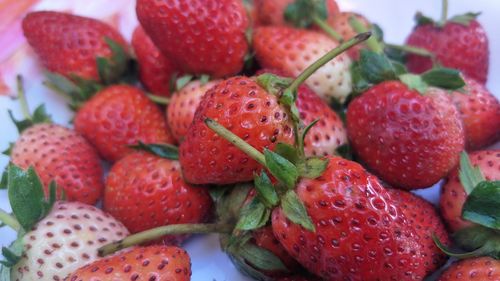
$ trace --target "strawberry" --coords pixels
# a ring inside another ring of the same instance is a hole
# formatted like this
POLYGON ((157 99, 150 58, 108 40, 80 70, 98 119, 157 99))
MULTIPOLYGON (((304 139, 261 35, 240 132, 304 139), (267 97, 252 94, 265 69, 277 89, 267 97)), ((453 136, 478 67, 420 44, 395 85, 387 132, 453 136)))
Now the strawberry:
MULTIPOLYGON (((258 15, 258 18, 260 25, 288 25, 287 21, 285 17, 285 12, 288 6, 297 1, 291 0, 276 0, 272 1, 262 0, 255 0, 255 4, 258 15)), ((326 3, 327 13, 327 17, 326 21, 329 23, 333 22, 335 18, 339 12, 339 8, 335 0, 327 0, 326 3)))
POLYGON ((485 280, 483 281, 492 280, 490 281, 500 280, 500 261, 489 257, 481 257, 479 258, 474 258, 462 260, 458 261, 454 263, 447 269, 443 272, 438 281, 464 281, 485 280))
POLYGON ((179 90, 174 93, 170 99, 167 109, 167 122, 172 133, 178 142, 182 141, 188 132, 188 129, 193 120, 195 112, 203 97, 205 92, 221 81, 219 80, 214 80, 206 83, 196 80, 189 83, 179 90))
POLYGON ((136 144, 140 141, 146 143, 174 143, 174 139, 170 134, 163 114, 157 106, 151 101, 147 97, 142 91, 134 87, 125 85, 115 85, 103 89, 94 96, 79 109, 74 119, 75 130, 80 133, 92 143, 103 157, 110 161, 116 161, 132 151, 128 146, 136 144))
MULTIPOLYGON (((273 27, 260 27, 255 29, 253 38, 253 47, 255 51, 257 59, 262 67, 278 70, 286 75, 295 77, 303 71, 313 62, 325 54, 330 50, 338 46, 337 43, 325 35, 318 32, 306 30, 301 30, 288 27, 273 27)), ((352 87, 350 69, 351 61, 347 54, 342 54, 317 71, 306 81, 306 85, 310 87, 313 91, 325 100, 329 102, 333 100, 344 102, 352 87)))
MULTIPOLYGON (((462 208, 467 196, 463 186, 460 181, 459 176, 459 169, 457 166, 448 176, 446 182, 443 186, 441 191, 440 204, 441 213, 444 219, 451 230, 455 232, 457 231, 473 225, 473 223, 462 219, 462 208)), ((478 166, 484 176, 488 180, 500 180, 500 175, 498 172, 500 168, 500 150, 484 150, 470 153, 469 155, 471 164, 474 166, 478 166)))
POLYGON ((45 123, 43 124, 37 124, 23 131, 19 138, 13 147, 11 154, 13 163, 24 169, 33 166, 37 172, 41 179, 45 188, 45 193, 48 194, 48 188, 49 184, 52 180, 64 190, 68 200, 73 201, 78 201, 89 204, 94 204, 100 199, 104 185, 102 178, 103 172, 97 151, 78 133, 70 129, 58 125, 45 123))
POLYGON ((462 118, 464 126, 466 139, 466 148, 473 150, 481 148, 494 143, 500 138, 500 109, 500 104, 496 97, 490 93, 486 87, 473 79, 464 77, 467 85, 465 89, 466 93, 454 92, 451 97, 453 102, 458 109, 462 118))
POLYGON ((45 11, 31 12, 23 19, 22 26, 25 37, 40 59, 42 64, 51 72, 55 72, 70 78, 79 77, 85 79, 98 81, 103 80, 99 72, 98 65, 95 61, 99 58, 105 58, 114 63, 110 76, 114 79, 122 73, 125 69, 125 60, 121 61, 115 60, 114 56, 116 52, 116 48, 121 48, 123 53, 128 48, 124 38, 112 27, 100 21, 93 19, 59 12, 45 11))
POLYGON ((417 233, 420 237, 420 241, 423 247, 423 251, 422 253, 425 260, 424 264, 427 274, 431 274, 446 263, 447 257, 434 243, 433 236, 434 234, 444 245, 450 245, 450 239, 443 222, 437 211, 433 205, 424 199, 418 196, 406 191, 394 189, 388 189, 388 191, 397 206, 401 208, 403 213, 411 225, 416 229, 417 233))
POLYGON ((147 247, 139 247, 114 256, 97 260, 80 268, 67 277, 65 280, 72 281, 111 280, 145 280, 168 281, 189 281, 191 274, 191 264, 189 254, 184 250, 176 247, 162 246, 151 246, 147 247))
POLYGON ((209 0, 169 1, 139 0, 136 7, 138 19, 146 32, 161 51, 178 65, 187 73, 198 74, 206 74, 216 77, 233 76, 242 70, 245 57, 248 51, 248 44, 246 40, 245 33, 249 25, 248 17, 244 6, 241 0, 209 0))
MULTIPOLYGON (((431 19, 421 16, 417 16, 418 23, 407 39, 405 44, 426 49, 435 55, 438 63, 444 66, 458 69, 468 76, 484 84, 487 80, 489 64, 489 45, 487 35, 480 23, 476 20, 477 14, 468 13, 464 15, 452 17, 449 21, 445 18, 438 23, 434 23, 431 19)), ((409 55, 407 61, 407 66, 410 71, 420 73, 432 68, 433 64, 431 58, 415 55, 409 55)))
POLYGON ((141 26, 138 26, 135 30, 132 36, 132 43, 137 59, 139 66, 139 74, 141 82, 148 90, 157 95, 164 96, 170 96, 170 89, 171 79, 177 71, 177 67, 166 57, 158 50, 141 26))
MULTIPOLYGON (((335 16, 331 22, 331 27, 341 35, 344 40, 346 40, 354 36, 358 33, 351 25, 350 21, 351 17, 355 17, 360 22, 364 25, 367 30, 370 30, 372 27, 371 23, 362 15, 357 13, 349 12, 340 12, 335 16)), ((357 45, 349 50, 348 53, 351 58, 355 60, 359 58, 359 50, 365 47, 362 45, 357 45)))
MULTIPOLYGON (((180 167, 177 161, 167 159, 151 154, 143 152, 134 152, 124 157, 113 165, 107 177, 104 200, 104 209, 119 220, 133 233, 169 224, 196 223, 201 223, 210 217, 212 201, 205 187, 194 187, 184 182, 182 178, 180 167)), ((170 243, 180 243, 185 237, 166 237, 164 240, 170 243)))
POLYGON ((329 157, 328 166, 321 176, 315 179, 302 178, 297 184, 295 191, 305 207, 315 227, 315 232, 310 231, 290 221, 285 216, 283 208, 277 208, 273 211, 272 220, 273 231, 283 247, 309 271, 327 280, 422 280, 425 275, 424 259, 421 255, 417 233, 404 218, 402 209, 393 202, 389 194, 374 176, 365 171, 359 164, 337 157, 329 157))

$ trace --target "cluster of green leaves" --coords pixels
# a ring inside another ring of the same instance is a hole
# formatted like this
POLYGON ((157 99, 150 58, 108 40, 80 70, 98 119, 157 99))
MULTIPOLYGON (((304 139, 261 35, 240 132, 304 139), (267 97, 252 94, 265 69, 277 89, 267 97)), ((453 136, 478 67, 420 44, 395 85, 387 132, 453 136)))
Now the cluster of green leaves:
POLYGON ((325 21, 328 17, 328 12, 326 2, 325 0, 295 0, 294 2, 287 6, 284 16, 287 21, 291 23, 295 26, 301 28, 307 28, 313 25, 318 20, 325 21))
MULTIPOLYGON (((470 12, 461 15, 457 15, 447 20, 447 22, 451 22, 459 24, 466 26, 469 26, 470 22, 477 19, 477 17, 482 13, 476 13, 470 12)), ((415 20, 418 26, 430 24, 434 25, 438 27, 442 27, 440 22, 437 22, 433 19, 422 14, 422 13, 418 12, 415 16, 415 20)))

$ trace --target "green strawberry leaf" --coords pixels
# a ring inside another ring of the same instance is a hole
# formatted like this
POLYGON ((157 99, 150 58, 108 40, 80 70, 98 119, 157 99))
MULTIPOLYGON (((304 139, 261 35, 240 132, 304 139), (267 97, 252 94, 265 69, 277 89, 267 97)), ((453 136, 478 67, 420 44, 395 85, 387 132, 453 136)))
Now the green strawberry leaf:
POLYGON ((479 167, 475 166, 473 167, 470 161, 470 159, 466 152, 462 152, 460 156, 460 164, 459 175, 460 181, 464 188, 467 194, 471 194, 475 187, 481 182, 486 181, 479 167))
POLYGON ((296 0, 287 6, 285 10, 284 16, 286 21, 293 24, 296 27, 302 28, 306 28, 310 27, 314 22, 315 24, 315 19, 326 20, 328 16, 328 12, 325 0, 296 0))
POLYGON ((420 12, 417 12, 415 16, 415 20, 418 26, 429 24, 435 24, 435 22, 432 18, 425 16, 420 12))
POLYGON ((2 247, 2 253, 5 260, 0 261, 0 281, 11 281, 11 269, 21 258, 22 253, 24 248, 22 235, 20 236, 8 247, 2 247))
POLYGON ((177 91, 181 90, 183 88, 190 82, 194 79, 194 76, 190 74, 188 74, 177 78, 176 83, 175 82, 176 87, 175 87, 177 91))
POLYGON ((16 120, 11 110, 8 110, 8 113, 12 121, 15 125, 17 128, 19 133, 21 133, 28 128, 36 124, 45 123, 52 123, 51 116, 46 113, 45 105, 42 104, 36 108, 31 117, 31 118, 23 120, 16 120))
POLYGON ((12 150, 15 144, 16 143, 10 142, 9 143, 8 148, 6 150, 2 151, 2 155, 3 154, 10 157, 12 153, 12 150))
POLYGON ((137 145, 133 145, 129 147, 141 151, 145 151, 162 158, 173 160, 178 160, 179 156, 178 147, 168 144, 146 144, 140 141, 139 141, 137 145))
POLYGON ((7 165, 2 173, 2 174, 0 182, 0 190, 3 189, 7 189, 8 185, 8 175, 7 170, 8 166, 7 165))
POLYGON ((476 13, 469 12, 469 13, 464 14, 460 15, 456 15, 447 21, 452 22, 460 24, 466 26, 470 26, 468 25, 472 22, 470 21, 476 20, 479 15, 481 14, 480 12, 476 13))
POLYGON ((270 172, 275 177, 282 183, 290 189, 294 188, 299 176, 298 170, 296 166, 288 160, 282 156, 272 151, 265 149, 264 154, 266 165, 270 172))
POLYGON ((216 202, 216 211, 218 222, 225 223, 235 224, 237 221, 239 219, 242 207, 247 198, 250 191, 253 187, 251 184, 240 184, 233 186, 228 186, 228 187, 222 196, 219 197, 216 202))
POLYGON ((352 150, 350 145, 346 143, 336 148, 335 154, 343 158, 350 160, 354 159, 353 158, 352 150))
POLYGON ((463 218, 470 221, 489 228, 500 229, 500 208, 497 206, 500 206, 500 181, 495 181, 491 182, 483 181, 476 186, 468 196, 466 201, 463 206, 462 213, 463 218))
POLYGON ((277 205, 279 201, 278 195, 270 179, 265 171, 261 171, 260 175, 254 174, 254 182, 257 193, 260 200, 267 208, 271 208, 277 205))
POLYGON ((92 97, 104 87, 102 85, 95 81, 81 78, 75 75, 71 75, 71 80, 59 74, 50 72, 45 72, 46 80, 43 82, 45 86, 57 93, 65 97, 70 99, 69 106, 73 111, 77 110, 88 100, 92 97))
POLYGON ((372 22, 372 35, 377 41, 382 42, 383 42, 384 38, 384 33, 382 29, 378 24, 373 24, 372 22))
POLYGON ((314 179, 322 175, 326 168, 327 168, 329 161, 328 159, 316 157, 310 157, 312 158, 308 158, 305 162, 304 165, 300 166, 300 172, 301 176, 306 178, 313 179, 314 179))
POLYGON ((200 83, 202 86, 207 84, 210 80, 210 75, 204 74, 202 74, 199 79, 200 83))
POLYGON ((459 71, 455 69, 445 68, 434 68, 422 74, 421 75, 422 80, 428 84, 428 85, 444 89, 450 90, 454 90, 461 89, 465 86, 465 82, 462 77, 459 71))
POLYGON ((124 48, 119 44, 108 37, 105 37, 104 39, 106 43, 110 48, 112 52, 112 56, 110 58, 104 57, 97 57, 96 60, 99 77, 101 82, 105 85, 110 85, 114 83, 119 81, 121 77, 126 71, 129 65, 130 57, 124 48))
POLYGON ((281 207, 286 217, 295 223, 300 225, 306 229, 310 231, 315 232, 315 227, 311 219, 307 213, 307 211, 304 205, 300 200, 297 195, 293 190, 288 190, 282 198, 281 203, 281 207))
POLYGON ((260 75, 256 78, 256 82, 269 93, 274 94, 272 95, 280 96, 282 92, 282 90, 288 87, 293 81, 293 79, 284 77, 282 77, 272 74, 269 73, 265 73, 260 75))
POLYGON ((275 147, 274 152, 285 158, 292 163, 296 165, 299 163, 300 159, 297 148, 291 145, 283 143, 278 143, 275 147))
POLYGON ((421 76, 415 74, 411 74, 407 73, 409 74, 404 74, 399 76, 399 78, 404 84, 408 86, 408 88, 414 90, 418 91, 422 95, 426 93, 428 89, 429 85, 424 81, 423 80, 421 76))
POLYGON ((248 204, 244 205, 241 210, 240 217, 235 227, 237 229, 245 231, 246 230, 251 230, 259 228, 267 224, 270 217, 271 212, 269 208, 268 208, 262 203, 258 197, 256 197, 248 204))
POLYGON ((306 137, 309 132, 320 120, 319 118, 314 120, 304 128, 301 138, 303 144, 304 142, 306 137))
MULTIPOLYGON (((482 248, 489 242, 495 240, 499 240, 498 235, 496 230, 492 229, 479 225, 475 225, 473 226, 467 227, 459 230, 453 234, 453 241, 461 248, 468 251, 473 251, 477 249, 482 248)), ((498 254, 498 251, 495 252, 498 254)))
POLYGON ((386 56, 367 49, 362 49, 360 53, 360 58, 359 65, 362 77, 367 81, 374 84, 389 80, 396 80, 397 78, 396 71, 392 63, 386 56))
POLYGON ((245 261, 261 271, 289 271, 279 258, 269 251, 263 248, 259 247, 251 243, 247 243, 238 249, 238 253, 245 261))
POLYGON ((406 67, 403 63, 399 62, 400 61, 391 60, 391 62, 393 66, 397 76, 402 75, 408 73, 408 71, 406 67))
POLYGON ((361 70, 361 66, 359 61, 357 61, 352 63, 350 70, 352 78, 353 95, 357 95, 364 92, 370 88, 372 84, 365 78, 362 71, 361 70))
POLYGON ((209 189, 209 193, 211 197, 214 202, 219 202, 228 191, 231 187, 232 188, 234 187, 230 185, 223 185, 221 186, 216 186, 212 187, 209 189))

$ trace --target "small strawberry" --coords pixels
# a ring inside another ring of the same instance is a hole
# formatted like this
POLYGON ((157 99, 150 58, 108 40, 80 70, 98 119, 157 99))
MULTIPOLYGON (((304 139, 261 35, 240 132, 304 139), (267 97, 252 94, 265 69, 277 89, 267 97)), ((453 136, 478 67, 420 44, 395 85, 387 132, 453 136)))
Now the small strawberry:
POLYGON ((170 134, 163 114, 157 106, 151 101, 147 97, 142 91, 134 87, 125 85, 115 85, 103 89, 94 96, 79 109, 74 119, 75 130, 80 133, 92 143, 103 157, 110 161, 116 161, 132 151, 133 150, 127 146, 136 144, 140 141, 144 143, 174 143, 174 139, 170 134))
MULTIPOLYGON (((301 2, 296 0, 276 0, 272 1, 262 0, 255 0, 255 4, 258 15, 259 23, 261 25, 288 25, 292 23, 287 22, 285 14, 289 6, 295 2, 301 2)), ((323 2, 325 2, 327 15, 326 20, 328 23, 332 23, 337 16, 339 12, 339 8, 335 0, 327 0, 323 2)), ((348 37, 350 38, 354 36, 348 37)))
MULTIPOLYGON (((436 23, 433 20, 417 14, 417 25, 407 39, 406 44, 412 46, 418 47, 426 49, 435 55, 438 63, 444 66, 457 69, 461 71, 466 75, 484 84, 487 80, 489 65, 489 45, 487 35, 480 23, 475 19, 479 14, 468 13, 464 15, 456 16, 448 20, 445 12, 440 22, 436 23)), ((407 61, 407 66, 411 72, 421 73, 433 67, 433 61, 429 58, 416 55, 409 55, 407 61)))
MULTIPOLYGON (((253 45, 257 59, 263 68, 275 69, 289 76, 295 77, 305 70, 309 65, 332 49, 338 46, 337 43, 325 35, 318 32, 306 30, 301 30, 288 27, 262 27, 256 28, 254 32, 253 45)), ((344 102, 352 88, 351 75, 349 71, 351 65, 351 61, 347 54, 342 54, 314 73, 305 83, 317 94, 325 100, 329 102, 333 100, 344 102)))
POLYGON ((450 245, 450 240, 444 224, 440 216, 434 206, 423 198, 406 191, 394 189, 388 189, 388 191, 397 206, 401 208, 403 213, 410 223, 415 229, 420 237, 420 242, 423 247, 422 253, 424 258, 424 265, 426 268, 427 274, 431 274, 444 264, 448 258, 434 243, 433 236, 434 234, 444 245, 450 245))
MULTIPOLYGON (((467 197, 467 194, 459 178, 459 167, 457 167, 448 175, 446 183, 443 186, 441 191, 440 204, 441 213, 447 224, 452 231, 455 232, 473 225, 473 222, 462 220, 462 209, 467 197)), ((469 154, 471 164, 478 167, 486 179, 491 181, 500 180, 500 175, 498 172, 500 168, 500 150, 486 150, 482 151, 477 151, 469 154)))
POLYGON ((466 147, 472 150, 481 148, 494 143, 500 138, 500 104, 496 97, 488 91, 485 86, 472 79, 465 77, 466 86, 465 93, 457 92, 453 92, 452 96, 452 100, 460 112, 464 125, 466 140, 466 147))
POLYGON ((189 83, 173 94, 167 106, 167 122, 172 133, 178 142, 182 141, 188 132, 189 127, 193 120, 195 112, 203 97, 207 90, 208 90, 221 81, 219 80, 215 80, 204 83, 198 80, 196 80, 189 83))
POLYGON ((245 57, 248 51, 248 45, 245 34, 249 24, 247 13, 241 0, 201 0, 167 1, 139 0, 136 7, 138 19, 146 32, 159 49, 170 59, 180 66, 184 72, 195 74, 206 74, 216 77, 233 76, 242 70, 245 57))
POLYGON ((126 55, 127 45, 123 37, 112 27, 100 21, 94 19, 58 12, 48 11, 30 12, 23 20, 22 26, 25 37, 40 59, 42 63, 49 71, 58 73, 71 79, 77 76, 84 79, 106 82, 101 80, 116 80, 126 69, 126 55), (110 68, 104 74, 96 62, 105 58, 109 63, 110 68))
POLYGON ((67 277, 65 280, 70 281, 118 280, 144 280, 167 281, 189 281, 191 276, 191 262, 188 253, 184 250, 176 247, 168 246, 151 246, 147 247, 138 247, 123 253, 97 260, 80 268, 67 277))
MULTIPOLYGON (((133 233, 164 225, 190 223, 201 223, 210 217, 212 201, 208 193, 208 189, 204 187, 196 187, 186 184, 182 178, 179 162, 143 152, 134 152, 117 161, 112 167, 107 178, 104 199, 104 209, 120 221, 133 233)), ((164 240, 170 243, 179 243, 187 237, 165 237, 164 240)))
POLYGON ((478 258, 474 258, 462 260, 458 261, 454 263, 447 269, 443 272, 438 281, 473 281, 477 280, 486 281, 495 281, 500 280, 500 261, 489 257, 482 257, 478 258))
POLYGON ((164 96, 170 96, 170 86, 172 78, 177 71, 177 67, 158 50, 141 26, 138 26, 135 30, 132 37, 132 43, 137 59, 139 66, 139 73, 141 82, 148 90, 157 95, 164 96))

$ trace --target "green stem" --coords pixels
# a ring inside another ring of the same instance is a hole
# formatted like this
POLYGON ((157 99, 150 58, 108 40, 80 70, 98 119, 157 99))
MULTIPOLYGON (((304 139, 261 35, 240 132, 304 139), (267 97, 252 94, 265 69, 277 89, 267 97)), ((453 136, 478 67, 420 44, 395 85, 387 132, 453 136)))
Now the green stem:
POLYGON ((149 94, 147 95, 150 100, 158 104, 167 105, 169 104, 170 100, 169 98, 164 97, 152 94, 149 94))
POLYGON ((23 78, 20 74, 16 76, 17 83, 17 87, 18 97, 20 104, 22 113, 26 120, 27 119, 31 121, 32 117, 29 111, 29 108, 25 94, 25 92, 23 82, 23 78))
POLYGON ((335 30, 322 19, 316 16, 314 16, 313 19, 314 23, 319 27, 326 33, 334 39, 339 42, 343 42, 343 37, 335 30))
POLYGON ((224 127, 214 120, 207 117, 204 121, 207 126, 216 133, 223 138, 230 142, 234 145, 253 159, 261 164, 261 165, 266 166, 265 156, 259 151, 247 143, 242 139, 224 127))
POLYGON ((5 211, 1 209, 0 210, 0 221, 11 228, 17 232, 19 232, 21 228, 21 226, 17 220, 17 219, 5 211))
POLYGON ((448 16, 448 0, 442 0, 442 8, 441 17, 440 19, 439 26, 444 26, 446 23, 448 16))
POLYGON ((402 45, 390 44, 386 43, 385 46, 390 48, 399 50, 404 52, 413 54, 421 56, 433 58, 435 55, 427 50, 422 48, 415 47, 407 45, 402 45))
POLYGON ((156 240, 168 235, 190 234, 211 233, 230 233, 234 230, 234 225, 224 224, 178 224, 176 225, 169 225, 151 229, 131 235, 119 241, 108 244, 98 249, 98 255, 102 257, 123 249, 133 246, 156 240))
MULTIPOLYGON (((361 33, 369 31, 366 27, 359 19, 354 16, 349 17, 349 22, 351 26, 357 33, 361 33)), ((371 38, 367 40, 366 44, 368 48, 375 52, 380 54, 383 52, 383 48, 382 44, 379 43, 375 37, 371 37, 371 38)))

